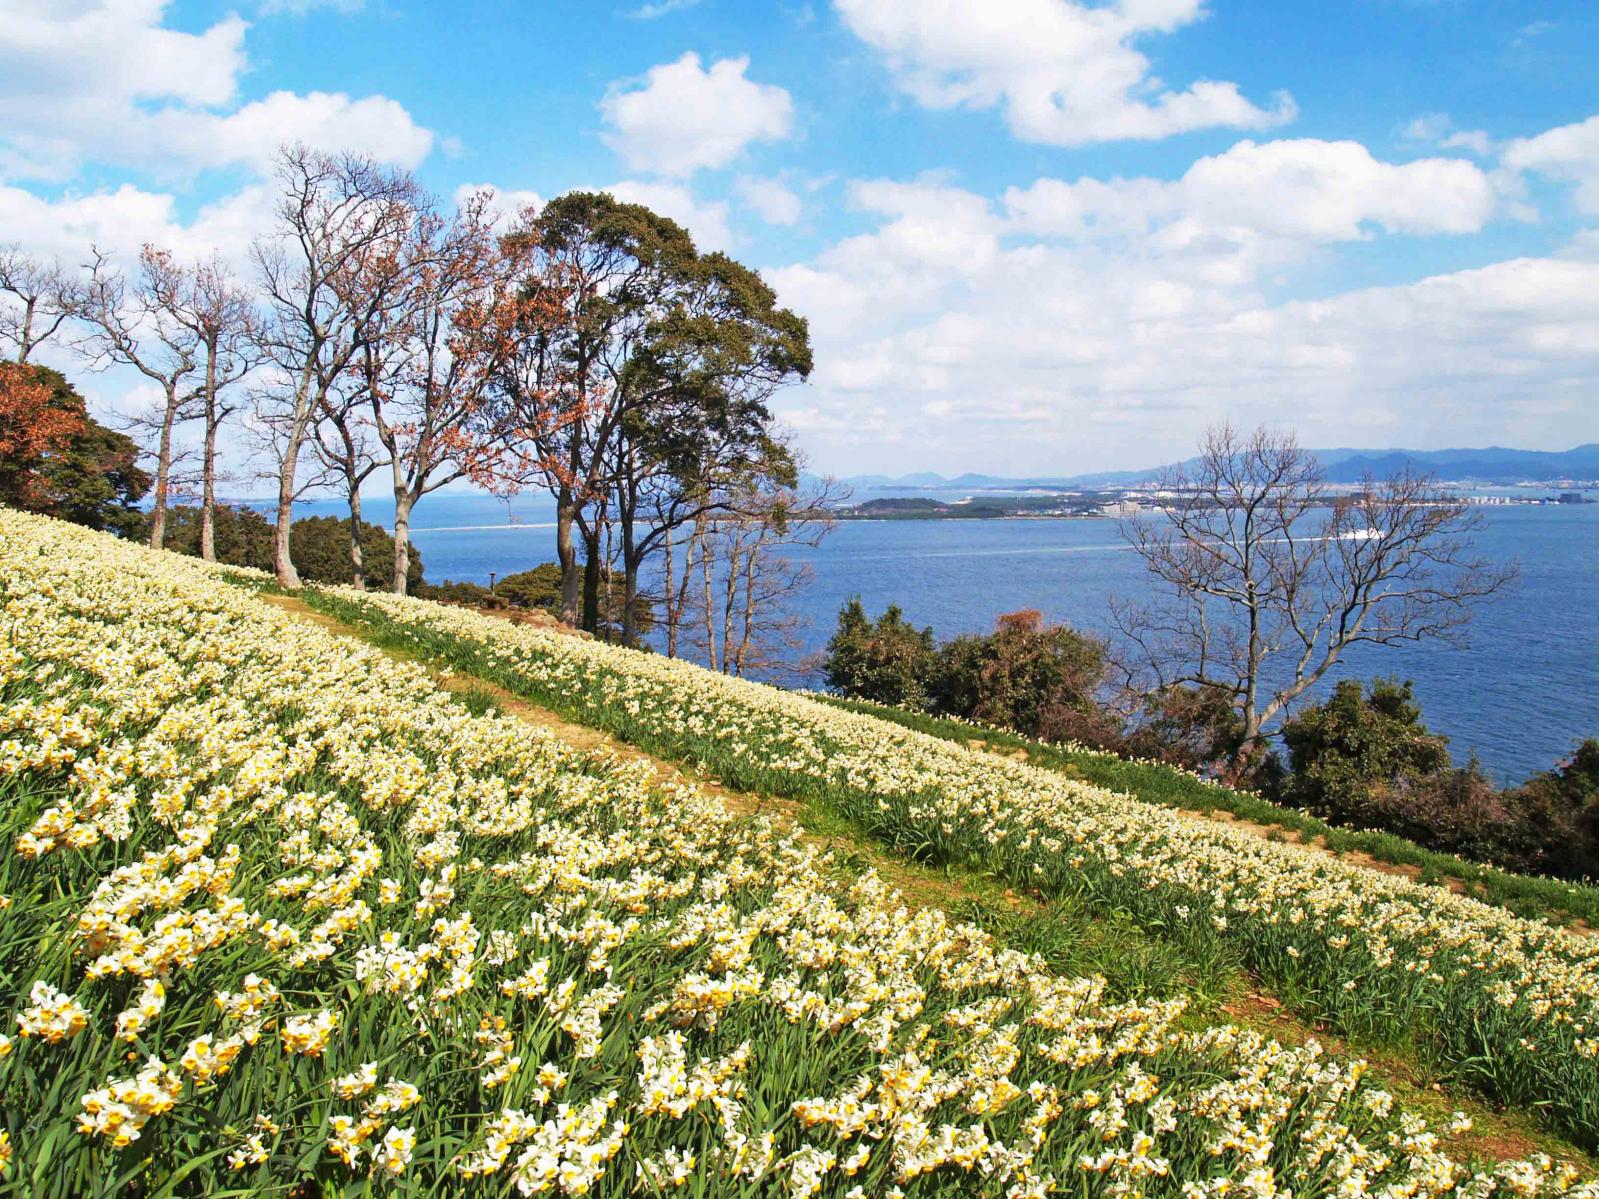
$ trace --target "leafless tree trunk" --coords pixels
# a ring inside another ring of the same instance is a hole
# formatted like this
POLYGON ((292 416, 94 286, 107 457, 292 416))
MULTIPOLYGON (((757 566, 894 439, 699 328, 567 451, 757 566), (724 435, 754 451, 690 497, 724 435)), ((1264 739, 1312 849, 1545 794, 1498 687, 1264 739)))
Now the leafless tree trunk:
POLYGON ((313 444, 319 458, 332 476, 336 477, 345 496, 350 516, 350 536, 351 584, 358 590, 365 590, 366 575, 361 537, 361 487, 369 476, 384 463, 373 454, 368 438, 363 393, 356 388, 328 397, 323 406, 322 419, 313 426, 314 439, 313 444))
POLYGON ((256 353, 256 322, 252 296, 234 283, 230 270, 219 257, 196 266, 188 275, 188 286, 174 296, 172 317, 191 331, 197 340, 204 360, 204 376, 200 399, 204 428, 201 475, 200 553, 203 560, 215 561, 214 536, 215 525, 218 433, 222 424, 239 406, 226 400, 227 391, 258 365, 256 353))
POLYGON ((1474 601, 1497 593, 1517 575, 1514 564, 1494 564, 1474 552, 1471 536, 1480 525, 1480 514, 1438 489, 1433 479, 1404 473, 1380 482, 1368 479, 1350 496, 1334 496, 1313 456, 1291 435, 1262 428, 1246 436, 1223 424, 1207 433, 1196 462, 1167 471, 1155 484, 1164 512, 1122 520, 1122 533, 1166 593, 1153 605, 1116 604, 1114 622, 1147 690, 1187 685, 1230 696, 1244 735, 1227 773, 1235 780, 1247 773, 1263 752, 1270 729, 1358 643, 1385 645, 1462 636, 1474 601))
POLYGON ((177 317, 191 284, 187 272, 166 253, 146 244, 141 253, 138 272, 131 285, 98 249, 92 249, 88 282, 80 301, 79 313, 95 330, 83 348, 95 370, 119 363, 131 366, 162 389, 164 405, 154 419, 134 418, 133 425, 154 430, 156 466, 148 543, 158 549, 163 547, 174 460, 174 432, 178 421, 191 417, 202 348, 194 330, 177 317))
POLYGON ((256 243, 255 255, 270 316, 262 342, 284 378, 293 382, 278 398, 279 454, 277 524, 273 563, 280 584, 297 589, 300 581, 289 552, 293 502, 299 489, 300 456, 312 424, 321 417, 327 398, 359 347, 375 283, 387 275, 421 200, 420 190, 409 174, 383 168, 369 159, 351 155, 327 155, 296 144, 279 150, 276 174, 282 190, 278 207, 278 237, 256 243))
POLYGON ((798 546, 814 548, 836 527, 831 510, 844 493, 831 479, 802 491, 759 476, 728 497, 719 516, 703 512, 684 551, 688 559, 679 583, 673 585, 676 609, 668 603, 668 645, 673 645, 672 622, 680 622, 691 607, 699 620, 700 631, 691 637, 710 669, 737 675, 778 672, 785 664, 784 657, 798 647, 801 623, 791 610, 792 599, 810 583, 810 567, 789 557, 784 550, 798 546), (688 597, 691 564, 698 561, 699 594, 688 597))
POLYGON ((18 363, 27 363, 33 350, 60 330, 67 320, 79 310, 83 297, 79 288, 56 264, 45 264, 22 253, 19 246, 0 246, 0 297, 9 297, 6 303, 0 305, 0 345, 10 345, 11 355, 18 363))

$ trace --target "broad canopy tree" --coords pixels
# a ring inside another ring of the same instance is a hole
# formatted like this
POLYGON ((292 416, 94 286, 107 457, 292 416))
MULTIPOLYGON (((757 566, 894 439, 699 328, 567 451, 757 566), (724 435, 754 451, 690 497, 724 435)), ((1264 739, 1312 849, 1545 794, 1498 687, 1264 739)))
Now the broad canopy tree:
POLYGON ((128 436, 99 424, 88 412, 83 399, 60 372, 36 365, 0 361, 0 503, 132 537, 143 531, 145 520, 137 506, 150 487, 151 477, 138 466, 139 449, 128 436))
POLYGON ((499 469, 502 486, 543 485, 557 503, 557 558, 562 571, 562 619, 593 629, 598 623, 607 536, 613 528, 620 543, 624 598, 623 640, 637 639, 642 566, 680 528, 727 504, 734 478, 754 470, 782 473, 788 453, 773 435, 768 402, 778 387, 809 375, 811 356, 806 321, 777 304, 775 293, 754 272, 722 254, 698 254, 688 234, 673 221, 605 194, 573 193, 551 201, 523 233, 533 244, 515 348, 496 379, 494 419, 509 453, 499 469))

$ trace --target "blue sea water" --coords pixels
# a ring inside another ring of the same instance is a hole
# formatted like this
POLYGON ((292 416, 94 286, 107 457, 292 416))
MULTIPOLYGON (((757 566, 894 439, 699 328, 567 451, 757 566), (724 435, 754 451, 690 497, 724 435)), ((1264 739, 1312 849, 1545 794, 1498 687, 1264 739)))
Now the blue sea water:
MULTIPOLYGON (((1521 577, 1511 591, 1479 607, 1465 648, 1435 643, 1390 648, 1356 647, 1339 670, 1342 676, 1398 675, 1412 680, 1430 727, 1449 736, 1457 760, 1474 750, 1494 779, 1512 783, 1567 756, 1582 737, 1599 735, 1599 505, 1488 507, 1477 547, 1491 560, 1520 562, 1521 577)), ((820 650, 831 633, 839 606, 858 593, 872 613, 896 602, 917 625, 931 625, 940 637, 989 630, 998 613, 1036 607, 1048 618, 1088 630, 1103 629, 1110 596, 1137 597, 1149 584, 1141 561, 1123 546, 1113 523, 1105 520, 845 521, 818 548, 794 552, 813 567, 814 580, 798 602, 807 654, 820 650)), ((481 495, 438 494, 423 501, 412 521, 428 579, 485 582, 553 559, 553 508, 544 497, 520 497, 509 504, 481 495)), ((366 502, 366 518, 388 526, 393 509, 375 498, 366 502)), ((298 513, 343 512, 336 502, 301 504, 298 513)))

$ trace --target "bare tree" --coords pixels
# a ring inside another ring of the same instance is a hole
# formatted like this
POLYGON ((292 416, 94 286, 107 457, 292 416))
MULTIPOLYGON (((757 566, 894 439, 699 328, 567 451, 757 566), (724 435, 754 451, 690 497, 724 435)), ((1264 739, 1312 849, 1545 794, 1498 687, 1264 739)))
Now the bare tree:
POLYGON ((312 425, 325 412, 326 399, 360 347, 363 328, 369 323, 374 281, 385 277, 420 204, 421 192, 409 174, 384 168, 367 158, 351 155, 329 155, 296 144, 279 150, 276 175, 282 190, 277 212, 278 237, 258 242, 253 250, 269 312, 261 343, 282 376, 272 419, 278 458, 278 496, 274 564, 280 584, 297 588, 300 582, 288 548, 293 502, 300 488, 300 454, 312 425))
POLYGON ((519 293, 533 240, 514 234, 502 240, 496 235, 487 192, 468 197, 448 220, 430 211, 420 213, 397 260, 394 282, 399 301, 376 310, 355 362, 375 433, 386 453, 395 505, 393 591, 405 594, 409 564, 409 528, 413 509, 427 494, 467 476, 482 482, 496 481, 503 442, 483 414, 491 383, 498 379, 514 354, 523 301, 519 293))
POLYGON ((750 477, 714 506, 704 507, 686 543, 681 574, 675 574, 670 554, 664 562, 663 612, 667 626, 668 652, 675 657, 680 635, 691 642, 711 669, 740 676, 778 671, 799 644, 800 621, 790 602, 809 585, 813 573, 808 564, 792 559, 786 551, 798 546, 815 548, 837 524, 831 510, 844 493, 831 478, 802 489, 766 475, 750 477))
POLYGON ((97 248, 91 248, 88 276, 78 313, 94 330, 80 348, 91 360, 91 369, 103 369, 117 363, 131 366, 162 389, 163 404, 154 417, 134 417, 131 423, 154 436, 156 465, 148 544, 159 549, 163 544, 175 460, 174 433, 178 422, 191 416, 203 350, 194 329, 177 318, 191 283, 187 274, 167 253, 147 244, 141 252, 136 273, 130 283, 97 248))
POLYGON ((259 364, 256 317, 252 295, 236 283, 228 266, 218 256, 184 271, 173 265, 169 254, 147 249, 146 253, 160 259, 164 272, 177 278, 178 284, 162 292, 166 316, 191 333, 202 370, 192 405, 205 426, 202 440, 200 550, 203 560, 214 561, 218 434, 224 421, 240 406, 230 390, 259 364))
POLYGON ((386 463, 379 455, 372 433, 372 422, 367 410, 366 393, 362 384, 338 386, 323 401, 320 420, 313 422, 311 443, 324 469, 324 478, 335 480, 345 496, 350 515, 351 584, 358 590, 365 590, 366 576, 362 538, 361 488, 368 477, 386 463))
POLYGON ((23 253, 18 246, 0 246, 0 324, 0 344, 11 347, 10 354, 18 363, 27 363, 32 352, 38 345, 56 334, 77 310, 80 299, 77 284, 66 275, 56 263, 46 264, 23 253))
POLYGON ((1319 682, 1354 644, 1386 645, 1463 637, 1473 601, 1492 595, 1516 577, 1515 565, 1494 564, 1476 553, 1471 539, 1481 515, 1438 489, 1433 479, 1409 473, 1365 483, 1352 495, 1333 496, 1314 457, 1292 435, 1261 428, 1246 436, 1225 424, 1208 431, 1196 461, 1166 470, 1155 484, 1165 509, 1157 516, 1124 518, 1121 532, 1167 593, 1151 605, 1116 604, 1113 618, 1146 691, 1185 686, 1228 697, 1242 724, 1242 739, 1227 772, 1236 781, 1264 752, 1266 737, 1296 701, 1319 682))

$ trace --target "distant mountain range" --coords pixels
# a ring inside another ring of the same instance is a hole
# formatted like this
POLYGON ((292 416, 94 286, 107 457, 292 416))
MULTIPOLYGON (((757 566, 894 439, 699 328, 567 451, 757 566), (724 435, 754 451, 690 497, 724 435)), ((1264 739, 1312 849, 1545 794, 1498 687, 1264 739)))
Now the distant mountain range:
MULTIPOLYGON (((1376 450, 1347 448, 1315 450, 1330 482, 1352 484, 1367 474, 1381 478, 1406 468, 1435 475, 1442 480, 1504 485, 1522 482, 1546 482, 1566 479, 1599 480, 1599 442, 1564 451, 1533 451, 1500 447, 1424 451, 1401 449, 1376 450)), ((899 476, 861 475, 844 480, 855 488, 925 490, 979 490, 1078 487, 1124 487, 1148 481, 1163 467, 1143 470, 1089 473, 1071 476, 1014 478, 968 472, 951 478, 930 471, 899 476)))

